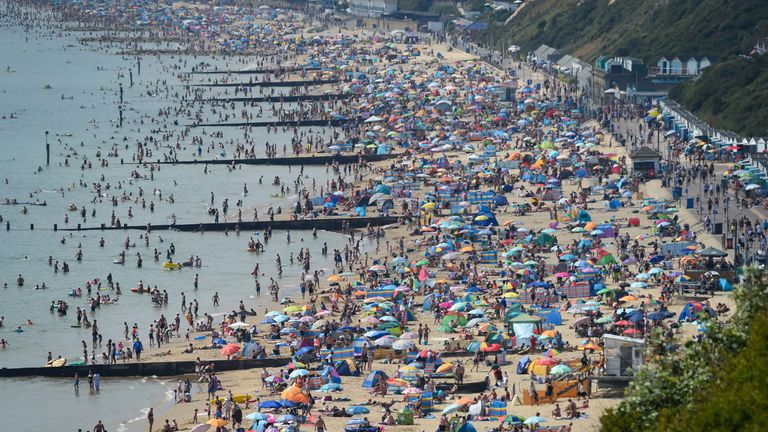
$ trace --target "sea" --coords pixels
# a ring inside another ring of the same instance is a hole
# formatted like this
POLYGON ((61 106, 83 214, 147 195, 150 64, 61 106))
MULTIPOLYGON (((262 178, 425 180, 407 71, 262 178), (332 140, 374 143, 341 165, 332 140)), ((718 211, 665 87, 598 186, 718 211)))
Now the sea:
MULTIPOLYGON (((289 184, 300 175, 299 167, 243 166, 231 170, 222 165, 211 165, 206 175, 202 165, 163 165, 158 172, 130 163, 136 142, 151 134, 161 140, 162 130, 180 130, 191 121, 187 112, 178 115, 179 125, 162 126, 152 121, 161 109, 179 107, 178 93, 185 90, 175 75, 203 62, 225 68, 242 68, 226 58, 199 56, 143 55, 139 74, 137 57, 116 54, 118 46, 78 43, 81 32, 25 32, 21 27, 4 26, 0 28, 0 162, 0 204, 10 199, 27 205, 0 205, 0 316, 4 317, 0 335, 9 345, 0 351, 0 367, 42 367, 49 353, 75 361, 82 356, 81 340, 91 341, 89 329, 72 327, 76 322, 75 307, 85 307, 86 297, 68 297, 71 290, 97 278, 105 283, 109 273, 124 291, 118 303, 88 313, 91 321, 96 320, 105 339, 123 340, 123 324, 138 323, 145 340, 149 324, 162 314, 170 318, 181 312, 180 293, 185 292, 188 303, 197 298, 201 310, 219 315, 233 310, 240 301, 262 312, 268 301, 267 285, 271 276, 276 277, 275 258, 280 253, 284 268, 280 295, 296 295, 301 266, 289 264, 289 257, 303 247, 311 250, 313 269, 332 267, 331 256, 321 256, 323 242, 331 250, 343 248, 348 238, 337 233, 319 232, 317 240, 308 232, 291 232, 292 242, 288 244, 286 231, 275 231, 263 255, 247 253, 248 238, 261 239, 262 232, 198 233, 152 231, 148 248, 137 230, 65 232, 60 228, 109 224, 112 211, 125 224, 145 224, 213 222, 208 210, 212 191, 218 207, 224 199, 229 199, 231 221, 241 199, 244 220, 251 220, 254 207, 262 220, 269 205, 286 209, 296 203, 296 196, 272 197, 280 191, 271 182, 278 175, 289 184), (193 255, 202 258, 202 268, 167 272, 161 265, 171 244, 176 248, 176 262, 193 255), (153 306, 148 296, 129 292, 140 281, 170 293, 168 306, 153 306), (267 276, 261 279, 263 296, 257 297, 251 271, 258 262, 267 276), (67 300, 71 310, 63 317, 49 311, 52 301, 67 300), (124 125, 118 126, 119 85, 124 91, 124 125), (136 246, 126 250, 126 265, 114 264, 126 241, 136 246), (48 260, 68 263, 71 271, 55 273, 48 260), (97 198, 93 186, 96 182, 112 186, 97 198), (221 308, 211 306, 215 291, 221 295, 221 308), (88 209, 85 220, 68 206, 88 209), (136 267, 136 253, 143 255, 144 267, 136 267), (162 253, 159 263, 151 258, 156 247, 162 253), (194 275, 199 273, 199 290, 193 290, 194 275), (46 165, 46 140, 50 147, 50 164, 46 165), (20 274, 26 279, 23 288, 15 283, 20 274), (78 247, 83 251, 82 261, 75 260, 78 247), (113 206, 112 196, 120 197, 119 206, 113 206), (103 167, 97 154, 109 162, 103 167), (246 182, 250 193, 242 194, 246 182), (48 289, 34 289, 44 283, 48 289)), ((2 430, 89 430, 101 419, 110 431, 146 430, 145 413, 151 405, 158 413, 171 404, 174 379, 151 377, 130 379, 102 378, 100 392, 88 390, 87 379, 78 392, 71 379, 28 378, 0 379, 2 430)), ((230 140, 243 137, 240 128, 223 128, 222 146, 203 153, 202 158, 233 157, 230 140)), ((323 166, 306 166, 302 178, 307 186, 314 178, 318 188, 333 176, 323 166)), ((257 132, 257 152, 263 155, 263 140, 290 147, 290 134, 257 132)), ((197 149, 188 136, 179 140, 178 159, 192 159, 197 149)), ((209 143, 212 129, 191 131, 209 143)), ((216 120, 216 114, 206 107, 204 115, 216 120)), ((176 146, 176 136, 160 146, 176 146)), ((162 149, 155 151, 151 160, 161 158, 162 149)), ((224 96, 215 88, 210 95, 224 96)), ((264 121, 270 119, 266 105, 264 121)))

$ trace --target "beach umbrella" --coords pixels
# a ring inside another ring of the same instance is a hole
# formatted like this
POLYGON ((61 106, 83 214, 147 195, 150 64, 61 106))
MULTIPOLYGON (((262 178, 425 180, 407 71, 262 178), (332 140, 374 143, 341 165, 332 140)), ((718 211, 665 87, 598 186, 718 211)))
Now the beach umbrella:
POLYGON ((456 412, 460 409, 461 409, 463 405, 457 404, 450 404, 444 408, 442 412, 442 414, 448 415, 449 414, 456 412))
POLYGON ((236 353, 240 350, 241 346, 237 344, 228 344, 221 348, 220 353, 225 356, 230 356, 236 353))
POLYGON ((322 385, 318 391, 323 392, 328 392, 341 391, 342 389, 341 385, 337 383, 330 383, 322 385))
POLYGON ((289 378, 296 378, 309 375, 309 371, 305 369, 296 369, 290 373, 289 378))
POLYGON ((283 415, 282 415, 276 419, 276 423, 289 423, 293 422, 297 420, 296 417, 290 414, 285 414, 283 415))
POLYGON ((189 432, 205 432, 209 430, 211 426, 212 425, 206 424, 199 424, 189 430, 191 431, 189 432))
POLYGON ((404 350, 408 349, 413 348, 416 346, 414 342, 413 341, 408 339, 404 340, 402 339, 398 339, 391 344, 391 347, 396 350, 404 350))
POLYGON ((374 345, 380 347, 392 347, 395 341, 397 341, 397 337, 392 335, 381 337, 374 341, 374 345))
POLYGON ((510 414, 505 417, 501 422, 503 424, 518 425, 522 424, 525 420, 525 418, 515 415, 510 414))
POLYGON ((605 324, 613 322, 613 317, 609 315, 608 316, 604 316, 596 320, 595 322, 599 324, 605 324))
POLYGON ((246 323, 242 322, 236 322, 231 324, 230 325, 229 323, 228 328, 232 329, 236 329, 250 327, 250 325, 246 323))
POLYGON ((648 286, 647 283, 643 282, 635 282, 630 285, 631 288, 644 288, 648 286))
POLYGON ((348 414, 353 415, 366 414, 370 413, 370 411, 367 407, 361 406, 351 406, 346 409, 346 410, 348 414))
POLYGON ((277 409, 282 408, 282 405, 277 401, 272 400, 268 400, 260 403, 259 403, 258 407, 264 409, 277 409))
POLYGON ((267 415, 260 412, 253 412, 244 417, 244 419, 252 421, 258 421, 265 420, 269 419, 267 415))
POLYGON ((571 373, 572 369, 566 365, 561 364, 555 366, 550 370, 550 374, 553 375, 565 375, 571 373))
POLYGON ((533 425, 545 422, 547 421, 543 418, 538 416, 534 416, 527 418, 524 423, 524 424, 529 425, 533 425))
POLYGON ((217 428, 222 427, 228 424, 228 420, 227 420, 220 418, 212 418, 214 419, 209 419, 206 423, 206 424, 217 428))

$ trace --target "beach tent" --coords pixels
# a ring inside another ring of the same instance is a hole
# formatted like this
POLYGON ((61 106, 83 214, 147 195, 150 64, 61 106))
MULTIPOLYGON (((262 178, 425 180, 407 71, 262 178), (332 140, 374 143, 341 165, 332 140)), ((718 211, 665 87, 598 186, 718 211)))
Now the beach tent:
POLYGON ((321 372, 321 376, 325 379, 326 383, 341 383, 341 378, 336 369, 330 366, 326 366, 324 370, 321 372))
POLYGON ((677 321, 693 321, 697 319, 700 314, 705 313, 709 314, 711 316, 716 316, 716 313, 710 308, 706 306, 699 302, 690 302, 682 309, 677 321))
POLYGON ((470 423, 465 423, 458 428, 457 432, 477 432, 476 428, 470 423))
POLYGON ((468 408, 468 414, 473 417, 476 417, 481 415, 483 411, 484 406, 484 402, 480 399, 477 403, 473 404, 471 404, 468 408))
POLYGON ((494 204, 497 206, 504 206, 509 205, 509 203, 507 199, 504 195, 498 194, 494 199, 494 204))
POLYGON ((724 278, 720 278, 719 280, 719 284, 722 291, 726 291, 728 292, 733 290, 732 284, 726 279, 724 278))
POLYGON ((334 366, 337 372, 341 376, 359 376, 360 374, 359 370, 357 366, 353 360, 349 359, 343 359, 345 360, 340 360, 335 363, 334 366))
POLYGON ((596 264, 602 266, 612 264, 617 262, 613 255, 609 253, 606 253, 600 258, 596 264))
POLYGON ((379 381, 388 379, 388 376, 381 370, 376 370, 369 373, 365 378, 362 385, 363 388, 372 388, 377 385, 379 381))
POLYGON ((431 294, 424 297, 424 300, 422 308, 423 311, 431 311, 432 309, 433 301, 434 297, 438 294, 431 294))
POLYGON ((555 309, 542 309, 533 312, 543 319, 545 323, 552 325, 562 325, 563 322, 560 313, 555 309))
POLYGON ((578 214, 577 219, 580 222, 591 222, 592 220, 591 216, 587 210, 581 209, 578 214))
POLYGON ((296 385, 293 385, 282 392, 281 395, 282 399, 292 402, 301 404, 305 404, 309 402, 309 397, 301 391, 300 387, 296 385))
POLYGON ((525 375, 531 362, 531 361, 528 355, 524 356, 518 361, 516 369, 516 373, 518 374, 525 375))
POLYGON ((543 233, 539 234, 535 241, 538 246, 550 246, 554 244, 555 244, 555 238, 551 235, 546 233, 543 233))

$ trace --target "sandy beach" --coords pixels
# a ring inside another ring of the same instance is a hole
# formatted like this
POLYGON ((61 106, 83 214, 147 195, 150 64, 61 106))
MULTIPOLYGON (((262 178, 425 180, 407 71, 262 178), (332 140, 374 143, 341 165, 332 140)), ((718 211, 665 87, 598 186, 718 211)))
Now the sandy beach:
MULTIPOLYGON (((126 317, 125 334, 103 334, 121 345, 117 363, 134 361, 140 339, 143 362, 201 361, 202 366, 229 358, 289 357, 298 350, 312 361, 264 373, 286 383, 291 397, 304 402, 311 394, 315 404, 279 410, 297 415, 283 427, 314 430, 321 415, 327 432, 349 428, 353 418, 404 431, 454 431, 505 429, 599 431, 601 414, 621 402, 621 392, 598 388, 599 378, 607 375, 603 334, 642 340, 655 328, 682 342, 699 335, 694 315, 716 309, 722 318, 735 306, 724 290, 703 296, 708 286, 732 270, 718 255, 698 255, 703 249, 721 247, 721 239, 704 231, 698 214, 676 202, 661 180, 632 171, 631 153, 607 127, 608 117, 586 118, 592 108, 575 87, 541 73, 534 63, 516 63, 510 71, 495 67, 433 35, 409 35, 403 22, 375 22, 380 28, 351 28, 334 21, 315 22, 291 9, 241 10, 175 3, 173 18, 186 33, 168 31, 148 38, 173 38, 193 53, 216 52, 225 59, 214 66, 198 63, 194 72, 272 68, 277 72, 259 75, 193 75, 191 58, 159 64, 173 79, 141 82, 150 98, 162 98, 158 114, 125 120, 139 137, 102 143, 94 161, 81 157, 75 144, 65 145, 66 163, 83 167, 135 164, 129 180, 103 177, 76 187, 92 189, 94 200, 71 203, 72 221, 114 227, 156 221, 192 223, 380 216, 399 216, 400 224, 334 234, 313 232, 211 233, 193 240, 191 269, 182 269, 183 287, 169 293, 165 286, 147 295, 159 307, 152 321, 138 323, 133 337, 126 317), (339 154, 398 154, 398 159, 318 167, 289 167, 275 171, 243 170, 242 166, 204 164, 177 175, 182 166, 162 162, 339 154), (240 128, 199 124, 259 121, 350 120, 343 126, 240 128), (226 102, 227 97, 318 95, 347 94, 349 99, 288 103, 226 102), (194 263, 197 253, 216 255, 230 252, 231 276, 194 263), (532 377, 539 379, 532 387, 543 395, 548 383, 573 387, 566 397, 529 404, 532 377), (462 382, 489 387, 482 391, 435 391, 435 382, 452 389, 459 360, 465 369, 462 382), (227 178, 215 192, 203 182, 184 190, 181 176, 227 178), (373 395, 365 381, 371 371, 384 371, 386 395, 373 395), (418 411, 412 424, 385 424, 390 410, 396 418, 405 408, 418 411), (148 334, 161 327, 171 340, 160 348, 149 347, 148 334), (338 83, 297 85, 285 91, 268 83, 321 79, 338 83), (359 375, 335 374, 345 357, 358 364, 359 375), (227 291, 235 274, 250 287, 234 297, 227 291), (322 393, 307 375, 340 387, 322 393), (358 414, 334 417, 331 411, 363 406, 358 414), (375 356, 370 368, 361 360, 360 349, 375 356), (320 69, 284 72, 279 68, 297 65, 320 69), (426 391, 437 402, 430 408, 418 396, 426 391), (575 399, 577 416, 566 415, 568 399, 575 399), (202 16, 220 17, 221 27, 209 26, 202 16), (700 286, 689 275, 707 267, 700 286), (195 210, 177 214, 177 200, 195 210), (207 286, 198 296, 198 271, 207 286), (416 332, 429 327, 428 344, 416 332), (165 186, 145 184, 157 175, 165 186), (356 347, 357 356, 338 356, 356 347), (194 301, 200 310, 187 317, 194 301), (574 390, 585 386, 589 399, 574 390), (555 403, 564 413, 554 418, 555 403), (532 365, 517 369, 526 357, 532 365)), ((131 232, 114 263, 130 267, 147 287, 158 286, 141 269, 179 266, 191 256, 149 233, 131 232)), ((259 410, 260 402, 285 400, 287 394, 264 389, 262 369, 216 373, 216 396, 247 395, 238 405, 244 417, 259 410)), ((194 392, 168 410, 156 410, 153 431, 172 418, 182 431, 197 430, 216 415, 205 392, 194 392)), ((93 345, 82 343, 98 364, 118 353, 102 344, 97 328, 83 325, 93 331, 93 345)), ((138 79, 139 62, 128 56, 130 66, 106 100, 119 98, 122 116, 123 81, 138 79)), ((72 297, 94 323, 105 295, 97 290, 98 311, 87 291, 88 308, 72 297)), ((106 275, 81 277, 116 295, 109 272, 109 289, 106 275)), ((123 48, 141 52, 145 63, 166 53, 124 44, 123 48)), ((273 422, 244 422, 239 427, 271 432, 273 422)), ((205 374, 167 379, 209 382, 205 374)), ((143 419, 124 426, 129 430, 147 430, 143 419)), ((137 281, 122 279, 124 297, 137 281)), ((80 17, 83 11, 74 7, 63 18, 80 17)), ((221 419, 219 430, 231 430, 231 419, 221 419)))

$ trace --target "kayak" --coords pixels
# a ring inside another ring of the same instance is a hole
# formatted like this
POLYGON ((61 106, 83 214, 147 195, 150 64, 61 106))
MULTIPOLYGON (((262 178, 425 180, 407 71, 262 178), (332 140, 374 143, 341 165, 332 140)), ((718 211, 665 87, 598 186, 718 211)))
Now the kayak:
POLYGON ((167 262, 167 261, 162 264, 163 268, 171 270, 180 270, 182 267, 182 265, 178 263, 171 262, 167 262))
POLYGON ((130 289, 132 290, 131 291, 135 293, 149 293, 150 291, 150 289, 148 288, 144 288, 143 290, 138 287, 134 287, 130 289))

